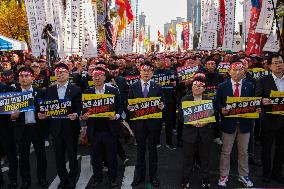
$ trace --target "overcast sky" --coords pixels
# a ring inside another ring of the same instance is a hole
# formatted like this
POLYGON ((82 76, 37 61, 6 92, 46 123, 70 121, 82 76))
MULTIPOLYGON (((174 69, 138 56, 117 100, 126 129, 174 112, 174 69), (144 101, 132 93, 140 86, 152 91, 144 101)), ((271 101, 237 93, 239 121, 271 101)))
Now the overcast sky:
MULTIPOLYGON (((139 0, 139 13, 144 12, 146 16, 146 25, 150 25, 151 29, 151 40, 156 40, 157 38, 157 33, 159 29, 162 34, 163 34, 163 27, 166 22, 169 22, 177 17, 183 17, 186 21, 187 13, 187 0, 139 0)), ((242 8, 240 4, 241 3, 237 3, 236 18, 236 23, 237 23, 241 20, 242 16, 242 8)), ((237 0, 237 2, 238 2, 243 0, 237 0)))

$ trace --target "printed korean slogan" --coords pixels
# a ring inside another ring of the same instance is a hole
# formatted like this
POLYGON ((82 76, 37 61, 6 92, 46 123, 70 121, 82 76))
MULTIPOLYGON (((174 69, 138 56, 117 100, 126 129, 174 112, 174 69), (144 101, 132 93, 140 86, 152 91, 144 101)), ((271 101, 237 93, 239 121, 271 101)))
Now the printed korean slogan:
POLYGON ((252 68, 254 69, 249 69, 248 71, 251 76, 255 79, 258 79, 264 76, 271 74, 271 72, 262 68, 252 68))
POLYGON ((135 75, 131 76, 133 75, 129 75, 125 77, 127 84, 127 86, 130 86, 131 85, 140 79, 140 75, 135 75))
POLYGON ((182 107, 184 120, 184 124, 190 124, 203 123, 207 123, 216 122, 214 114, 214 109, 212 100, 202 100, 200 101, 183 101, 182 103, 182 107))
POLYGON ((158 108, 158 106, 160 102, 160 97, 151 97, 149 98, 144 98, 128 99, 128 105, 133 107, 132 111, 131 109, 130 112, 130 120, 150 119, 157 119, 162 118, 162 110, 158 108))
POLYGON ((17 110, 21 112, 35 111, 34 110, 34 99, 32 91, 27 91, 29 92, 18 92, 4 93, 0 94, 0 114, 11 114, 15 111, 17 110))
POLYGON ((185 66, 183 67, 177 68, 178 77, 180 82, 184 82, 193 78, 194 75, 198 70, 199 69, 198 66, 193 67, 185 66))
POLYGON ((230 110, 228 115, 224 117, 230 117, 249 118, 259 118, 259 113, 256 112, 256 109, 261 107, 261 97, 227 97, 226 108, 228 110, 230 110))
POLYGON ((223 75, 227 74, 230 66, 230 63, 228 62, 220 62, 217 68, 217 72, 223 75))
POLYGON ((44 114, 49 118, 66 118, 69 116, 67 115, 71 113, 71 100, 65 99, 55 99, 53 100, 39 99, 39 104, 40 112, 44 114))
POLYGON ((170 88, 174 87, 172 85, 171 87, 171 82, 174 82, 175 80, 175 75, 173 74, 156 74, 158 75, 154 75, 151 80, 158 84, 159 84, 165 88, 165 87, 170 88))
POLYGON ((271 91, 270 98, 272 101, 272 103, 271 112, 267 112, 267 113, 276 114, 284 115, 284 92, 276 91, 271 91))
POLYGON ((88 112, 90 113, 90 116, 88 117, 109 117, 109 115, 115 116, 115 95, 111 94, 82 94, 82 106, 83 104, 82 114, 84 114, 88 112))

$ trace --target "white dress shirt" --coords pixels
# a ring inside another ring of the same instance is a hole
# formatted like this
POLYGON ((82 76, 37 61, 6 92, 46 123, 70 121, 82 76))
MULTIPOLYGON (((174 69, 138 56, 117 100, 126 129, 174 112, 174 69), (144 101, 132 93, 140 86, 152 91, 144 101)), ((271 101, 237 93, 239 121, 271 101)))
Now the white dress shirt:
POLYGON ((57 90, 59 99, 64 99, 65 97, 66 89, 67 91, 68 82, 66 82, 63 86, 59 86, 57 83, 57 90))
MULTIPOLYGON (((233 91, 233 95, 235 93, 236 87, 237 82, 234 82, 231 78, 232 87, 233 91)), ((241 98, 242 84, 242 80, 241 80, 237 83, 239 83, 239 88, 238 86, 239 90, 239 95, 241 98)))
MULTIPOLYGON (((141 82, 142 92, 144 91, 145 85, 146 81, 145 83, 141 78, 141 82)), ((148 81, 147 84, 147 91, 149 92, 150 85, 150 81, 148 81)))
MULTIPOLYGON (((96 89, 96 86, 95 89, 95 93, 98 94, 105 94, 105 86, 106 86, 104 83, 103 89, 100 90, 96 89)), ((116 116, 116 120, 120 118, 120 115, 118 114, 114 115, 116 116)))
POLYGON ((278 91, 284 92, 284 76, 283 74, 282 78, 278 79, 280 78, 278 78, 272 73, 273 78, 277 87, 278 91))
MULTIPOLYGON (((29 112, 25 112, 25 124, 32 124, 36 123, 35 114, 35 112, 33 111, 27 111, 29 112)), ((23 89, 22 88, 22 92, 30 91, 34 92, 33 91, 32 85, 31 88, 27 90, 23 89)))

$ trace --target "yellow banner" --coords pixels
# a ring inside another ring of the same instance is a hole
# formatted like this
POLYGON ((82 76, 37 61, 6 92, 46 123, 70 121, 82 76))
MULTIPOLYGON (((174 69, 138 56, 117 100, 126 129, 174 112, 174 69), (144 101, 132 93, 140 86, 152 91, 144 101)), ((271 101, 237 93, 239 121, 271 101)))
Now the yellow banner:
POLYGON ((128 99, 128 105, 133 107, 133 108, 130 112, 130 120, 152 119, 158 119, 162 118, 162 110, 159 109, 158 106, 160 102, 161 97, 151 97, 147 98, 144 98, 128 99))
POLYGON ((88 86, 90 87, 94 86, 94 82, 92 81, 88 81, 88 86))
POLYGON ((207 123, 216 122, 216 120, 214 114, 214 109, 212 100, 203 100, 199 101, 184 101, 182 102, 182 106, 184 118, 184 124, 190 124, 203 123, 207 123))
POLYGON ((235 117, 252 119, 259 118, 259 113, 256 112, 256 108, 260 107, 261 103, 261 97, 227 97, 226 105, 226 109, 229 110, 230 110, 229 115, 225 116, 226 117, 235 117))
POLYGON ((278 115, 284 115, 284 92, 277 91, 273 91, 272 89, 270 96, 272 99, 272 111, 270 112, 266 112, 266 113, 278 115))
POLYGON ((109 117, 109 115, 115 116, 115 103, 114 98, 115 100, 115 95, 111 94, 82 94, 83 114, 87 112, 91 113, 92 114, 88 117, 109 117))

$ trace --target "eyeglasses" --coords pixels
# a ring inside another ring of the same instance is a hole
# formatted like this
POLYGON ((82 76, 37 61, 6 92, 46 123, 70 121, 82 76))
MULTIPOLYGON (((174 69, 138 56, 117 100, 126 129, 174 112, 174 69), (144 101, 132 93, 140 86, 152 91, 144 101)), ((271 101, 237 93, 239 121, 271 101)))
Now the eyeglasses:
POLYGON ((276 61, 271 63, 274 65, 283 64, 284 62, 284 61, 276 61))

